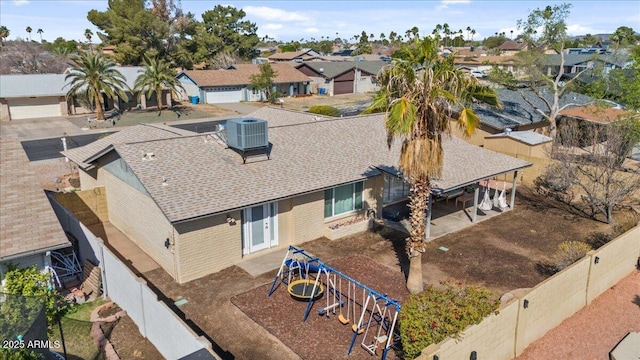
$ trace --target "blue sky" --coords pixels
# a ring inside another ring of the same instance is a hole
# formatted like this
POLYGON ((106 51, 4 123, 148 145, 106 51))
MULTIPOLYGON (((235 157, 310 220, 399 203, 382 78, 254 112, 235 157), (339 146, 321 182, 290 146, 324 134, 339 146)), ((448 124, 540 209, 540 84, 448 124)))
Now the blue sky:
MULTIPOLYGON (((511 29, 517 35, 516 20, 525 18, 535 8, 562 3, 553 1, 508 1, 466 0, 418 1, 277 1, 228 1, 219 3, 241 8, 247 13, 245 19, 257 23, 259 36, 267 35, 282 41, 327 37, 335 38, 337 32, 339 37, 348 39, 364 31, 378 38, 381 32, 388 36, 390 30, 400 34, 416 25, 422 34, 429 34, 436 24, 448 23, 452 30, 462 29, 465 35, 467 26, 476 30, 474 41, 504 31, 509 37, 511 29)), ((107 7, 107 0, 0 0, 0 24, 10 29, 10 39, 27 38, 26 26, 33 28, 32 39, 39 40, 37 29, 43 29, 42 39, 51 41, 60 36, 68 40, 85 41, 84 30, 88 28, 96 33, 97 29, 87 20, 87 14, 92 8, 103 12, 107 7)), ((620 26, 628 26, 640 32, 640 1, 625 0, 619 1, 611 0, 593 1, 565 1, 573 4, 568 22, 568 30, 571 35, 605 33, 610 33, 620 26)), ((213 8, 218 2, 200 0, 181 0, 183 11, 194 13, 200 21, 202 12, 213 8)))

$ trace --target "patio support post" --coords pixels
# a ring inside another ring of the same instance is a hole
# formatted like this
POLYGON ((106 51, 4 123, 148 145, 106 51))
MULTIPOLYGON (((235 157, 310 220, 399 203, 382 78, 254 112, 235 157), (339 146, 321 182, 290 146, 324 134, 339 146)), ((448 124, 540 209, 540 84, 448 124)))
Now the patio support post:
POLYGON ((426 223, 425 237, 427 241, 430 237, 430 231, 432 216, 432 194, 430 193, 428 197, 426 223))
POLYGON ((517 169, 514 173, 511 192, 510 197, 510 208, 513 209, 515 204, 516 183, 518 173, 517 169))
POLYGON ((474 195, 474 199, 472 219, 472 223, 475 223, 477 219, 477 210, 479 195, 479 186, 475 186, 474 195))

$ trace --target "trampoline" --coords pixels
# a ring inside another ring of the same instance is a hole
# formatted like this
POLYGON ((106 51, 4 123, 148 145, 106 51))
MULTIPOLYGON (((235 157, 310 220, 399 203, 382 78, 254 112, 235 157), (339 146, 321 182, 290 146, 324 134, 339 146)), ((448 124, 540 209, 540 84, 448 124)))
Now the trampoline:
POLYGON ((288 291, 293 299, 304 301, 308 301, 311 297, 315 300, 319 299, 323 295, 324 291, 324 286, 320 283, 318 283, 313 294, 312 294, 314 287, 314 280, 310 279, 299 279, 291 282, 288 286, 288 291))

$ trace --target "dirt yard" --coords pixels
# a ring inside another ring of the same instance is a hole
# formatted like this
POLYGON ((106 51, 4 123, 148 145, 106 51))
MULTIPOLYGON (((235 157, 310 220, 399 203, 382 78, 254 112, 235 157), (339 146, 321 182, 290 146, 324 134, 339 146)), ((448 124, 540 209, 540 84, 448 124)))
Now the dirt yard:
POLYGON ((327 105, 340 108, 361 105, 370 102, 373 98, 373 93, 366 93, 364 94, 348 94, 331 96, 321 95, 313 95, 306 97, 292 97, 284 98, 284 103, 283 107, 292 110, 308 110, 309 107, 316 105, 327 105))
MULTIPOLYGON (((182 296, 189 302, 178 309, 185 317, 212 340, 219 351, 227 352, 227 358, 247 359, 344 358, 353 333, 336 319, 319 316, 314 308, 307 322, 303 323, 304 305, 291 299, 283 285, 270 297, 266 296, 276 271, 254 278, 238 267, 231 267, 220 272, 178 286, 161 268, 144 274, 148 281, 164 293, 170 303, 182 296)), ((432 242, 423 258, 425 281, 429 284, 452 278, 475 284, 481 284, 496 292, 498 296, 515 289, 532 287, 550 275, 544 266, 550 262, 558 244, 563 241, 585 239, 593 232, 607 229, 607 225, 568 213, 562 205, 548 199, 541 199, 522 186, 518 193, 515 210, 455 233, 447 235, 432 242), (441 245, 450 248, 448 252, 437 250, 441 245)), ((385 228, 333 241, 323 238, 303 244, 303 248, 329 264, 377 290, 403 301, 408 295, 404 287, 404 271, 407 261, 404 251, 405 234, 385 228)), ((370 358, 369 354, 356 345, 350 358, 370 358)))

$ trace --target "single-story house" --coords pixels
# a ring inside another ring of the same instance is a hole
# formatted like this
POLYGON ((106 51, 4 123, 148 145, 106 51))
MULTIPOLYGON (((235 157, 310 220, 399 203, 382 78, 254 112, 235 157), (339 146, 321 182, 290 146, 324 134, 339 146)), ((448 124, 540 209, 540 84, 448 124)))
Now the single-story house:
POLYGON ((455 56, 454 63, 456 67, 468 70, 489 71, 495 66, 505 71, 509 71, 515 74, 518 74, 518 62, 511 56, 479 56, 459 57, 455 56))
MULTIPOLYGON (((265 101, 263 91, 250 88, 251 76, 261 73, 258 64, 235 64, 226 69, 218 70, 186 70, 179 73, 177 77, 185 89, 185 93, 180 94, 184 98, 198 96, 201 103, 209 104, 248 101, 265 101)), ((277 74, 273 81, 275 90, 286 96, 309 93, 308 87, 311 79, 287 63, 272 63, 271 67, 277 74)))
MULTIPOLYGON (((56 117, 91 113, 86 104, 80 101, 76 95, 71 102, 66 99, 66 95, 69 89, 68 83, 65 78, 69 70, 63 74, 34 74, 0 75, 0 121, 11 121, 27 119, 50 117, 56 117)), ((129 101, 125 102, 119 99, 115 102, 105 96, 103 100, 104 104, 104 110, 118 109, 122 110, 135 107, 139 104, 141 108, 156 105, 155 95, 148 99, 142 98, 139 102, 136 95, 128 91, 129 101)), ((129 88, 134 88, 135 81, 143 67, 115 67, 123 75, 129 88)), ((170 105, 171 98, 168 91, 163 94, 170 105)))
POLYGON ((309 61, 317 59, 321 57, 321 55, 315 51, 311 49, 304 49, 300 51, 290 52, 277 52, 269 56, 268 57, 269 62, 286 62, 290 61, 299 62, 309 61))
POLYGON ((498 49, 501 53, 503 55, 511 56, 516 54, 520 52, 520 51, 527 50, 529 45, 525 42, 519 41, 509 40, 498 46, 498 49))
POLYGON ((310 62, 299 64, 295 68, 312 79, 312 88, 311 92, 321 94, 333 95, 370 92, 378 89, 376 77, 380 71, 387 63, 381 60, 376 61, 356 61, 334 62, 310 62))
MULTIPOLYGON (((140 125, 128 128, 83 147, 65 151, 64 155, 79 165, 82 189, 100 188, 106 193, 109 221, 130 238, 178 282, 184 283, 221 270, 269 249, 282 249, 325 236, 332 226, 368 214, 381 214, 385 204, 406 197, 408 187, 398 175, 399 141, 387 148, 384 114, 338 118, 328 118, 265 106, 245 118, 228 120, 222 132, 198 134, 156 125, 140 125), (249 157, 244 151, 254 150, 249 157)), ((462 188, 501 174, 512 174, 517 178, 517 171, 531 165, 527 162, 471 145, 454 137, 449 137, 444 142, 445 160, 442 179, 433 179, 433 195, 462 188)))
MULTIPOLYGON (((604 54, 600 55, 596 54, 574 54, 563 54, 564 62, 564 74, 574 74, 587 69, 591 69, 600 66, 603 68, 603 72, 606 73, 611 70, 623 68, 628 63, 628 54, 623 53, 617 54, 604 54)), ((562 58, 560 54, 548 54, 546 56, 545 63, 548 75, 553 75, 558 74, 562 58)))
POLYGON ((41 187, 36 175, 30 167, 28 158, 16 136, 1 136, 0 142, 0 280, 4 279, 8 263, 23 268, 35 265, 40 269, 51 265, 50 251, 71 247, 71 245, 56 216, 47 196, 41 187))

